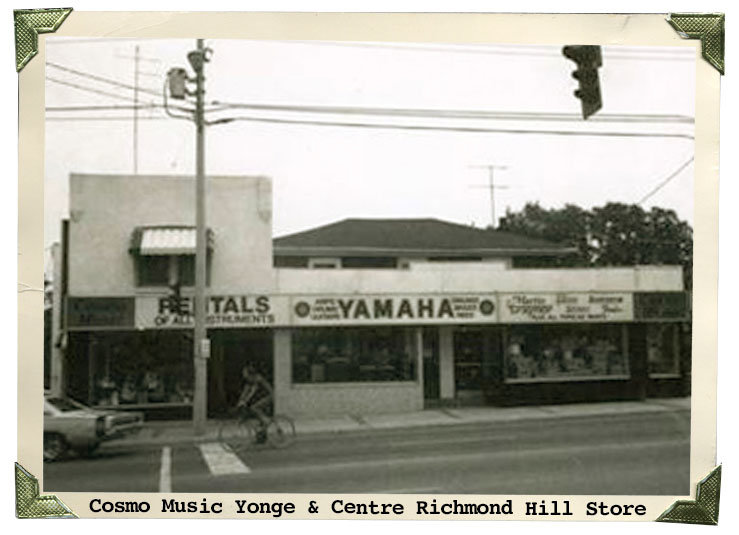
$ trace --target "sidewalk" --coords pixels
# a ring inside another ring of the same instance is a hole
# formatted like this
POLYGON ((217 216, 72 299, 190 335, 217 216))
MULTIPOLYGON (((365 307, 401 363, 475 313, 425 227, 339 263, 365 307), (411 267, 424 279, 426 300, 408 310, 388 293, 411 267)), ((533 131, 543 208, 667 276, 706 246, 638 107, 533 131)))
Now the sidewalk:
MULTIPOLYGON (((373 415, 346 415, 317 419, 294 419, 297 436, 324 433, 370 432, 376 430, 502 422, 607 415, 690 411, 690 397, 682 398, 653 399, 642 401, 608 402, 518 407, 509 408, 488 406, 478 407, 429 409, 417 412, 373 415)), ((190 420, 148 422, 139 434, 115 441, 115 445, 167 445, 213 441, 218 439, 219 420, 209 420, 205 435, 195 436, 190 420)))

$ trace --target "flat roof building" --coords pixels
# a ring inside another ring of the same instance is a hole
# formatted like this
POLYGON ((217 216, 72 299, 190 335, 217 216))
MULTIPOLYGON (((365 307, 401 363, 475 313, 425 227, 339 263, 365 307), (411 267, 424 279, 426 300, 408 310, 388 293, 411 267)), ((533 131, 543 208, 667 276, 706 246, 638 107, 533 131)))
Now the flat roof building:
MULTIPOLYGON (((276 412, 292 415, 316 415, 412 411, 447 404, 506 404, 608 399, 640 399, 649 394, 678 395, 689 391, 690 346, 683 327, 690 317, 680 266, 646 266, 591 269, 577 268, 517 269, 517 257, 562 257, 575 252, 570 246, 432 219, 349 219, 273 239, 271 225, 271 183, 265 177, 209 177, 207 202, 208 250, 207 324, 212 350, 209 367, 208 403, 212 415, 234 405, 241 386, 239 371, 246 362, 256 365, 274 384, 276 412)), ((192 402, 192 296, 194 248, 194 179, 186 177, 154 176, 72 175, 66 255, 68 259, 64 327, 67 342, 61 358, 66 392, 94 405, 137 408, 168 415, 188 412, 192 402)))

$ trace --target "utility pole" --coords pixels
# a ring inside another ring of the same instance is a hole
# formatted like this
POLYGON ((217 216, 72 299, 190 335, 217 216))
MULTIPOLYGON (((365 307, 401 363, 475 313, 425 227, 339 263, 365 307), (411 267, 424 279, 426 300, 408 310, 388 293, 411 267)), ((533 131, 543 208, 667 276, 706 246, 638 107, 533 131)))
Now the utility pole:
POLYGON ((197 50, 189 53, 188 58, 196 74, 196 105, 194 114, 196 129, 196 234, 194 324, 194 369, 195 375, 193 415, 194 434, 201 436, 204 432, 207 419, 207 361, 210 351, 210 345, 206 329, 206 303, 205 296, 206 274, 206 221, 205 155, 204 82, 204 67, 206 60, 203 39, 197 39, 197 50))
MULTIPOLYGON (((161 63, 159 59, 141 56, 140 51, 140 46, 136 45, 134 49, 134 56, 120 55, 116 55, 117 58, 134 61, 134 67, 133 104, 133 175, 138 174, 138 142, 139 112, 139 94, 142 92, 140 88, 140 80, 141 76, 146 76, 159 77, 159 74, 151 72, 141 71, 140 66, 141 62, 161 63)), ((143 92, 150 92, 145 88, 143 92)))
POLYGON ((507 189, 508 185, 495 185, 495 170, 503 170, 507 169, 507 166, 488 164, 486 165, 473 165, 468 167, 486 169, 489 171, 489 184, 480 186, 470 186, 473 187, 482 187, 490 190, 491 214, 491 228, 495 229, 497 225, 495 203, 495 189, 507 189))

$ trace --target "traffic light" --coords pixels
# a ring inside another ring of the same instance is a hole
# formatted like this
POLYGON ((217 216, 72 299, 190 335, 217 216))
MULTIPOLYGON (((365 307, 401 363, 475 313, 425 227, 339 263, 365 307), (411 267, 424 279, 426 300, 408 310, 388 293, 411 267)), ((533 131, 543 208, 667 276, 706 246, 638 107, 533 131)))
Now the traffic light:
POLYGON ((586 119, 602 108, 602 102, 598 71, 598 68, 602 66, 601 46, 585 45, 569 45, 564 47, 562 51, 564 56, 577 64, 577 69, 571 74, 579 83, 579 88, 574 92, 575 96, 581 100, 583 118, 586 119))
POLYGON ((167 74, 167 78, 170 97, 174 99, 185 99, 189 92, 187 89, 186 84, 189 80, 188 79, 187 71, 182 68, 172 68, 167 74))

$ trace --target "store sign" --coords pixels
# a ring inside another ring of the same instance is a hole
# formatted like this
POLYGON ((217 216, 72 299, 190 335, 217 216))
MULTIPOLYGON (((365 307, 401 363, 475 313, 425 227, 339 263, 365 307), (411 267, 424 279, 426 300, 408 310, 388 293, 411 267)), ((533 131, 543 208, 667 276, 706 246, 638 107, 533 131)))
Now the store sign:
MULTIPOLYGON (((211 328, 252 327, 270 327, 275 326, 279 312, 275 305, 281 299, 266 295, 227 295, 223 296, 206 296, 206 326, 211 328)), ((142 328, 192 328, 194 324, 194 301, 192 297, 159 296, 161 297, 144 297, 136 299, 136 326, 142 328)), ((286 308, 286 303, 282 308, 286 308)))
POLYGON ((112 328, 121 327, 134 327, 134 312, 135 306, 133 298, 121 297, 103 297, 99 298, 87 297, 68 297, 67 302, 67 327, 71 330, 87 328, 104 327, 112 328))
POLYGON ((500 294, 500 322, 505 323, 536 323, 559 322, 617 322, 633 320, 633 302, 631 293, 518 293, 514 294, 500 294))
POLYGON ((688 320, 690 315, 689 308, 689 294, 686 292, 639 292, 634 295, 634 315, 637 320, 688 320))
POLYGON ((377 295, 373 296, 359 295, 335 296, 294 296, 291 301, 291 324, 296 325, 317 325, 321 324, 344 325, 360 325, 388 323, 418 324, 441 323, 484 323, 497 322, 497 298, 493 293, 483 295, 413 295, 399 296, 377 295))

